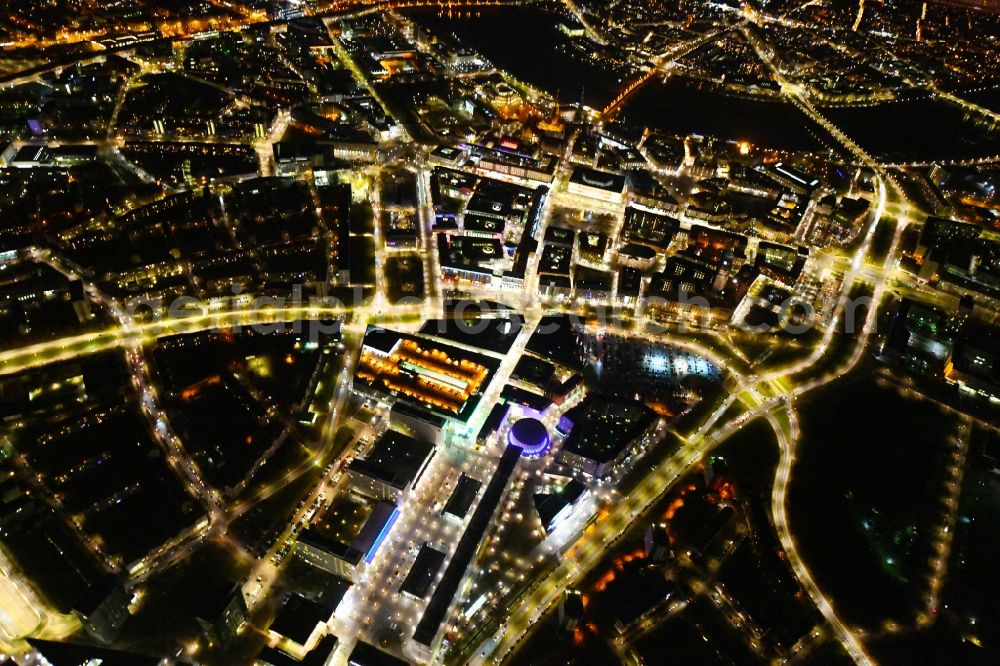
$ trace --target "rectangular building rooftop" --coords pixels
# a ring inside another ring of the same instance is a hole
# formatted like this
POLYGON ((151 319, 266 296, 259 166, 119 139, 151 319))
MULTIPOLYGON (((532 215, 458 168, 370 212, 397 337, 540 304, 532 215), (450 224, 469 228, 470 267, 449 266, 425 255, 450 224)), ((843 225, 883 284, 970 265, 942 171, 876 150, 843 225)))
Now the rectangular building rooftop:
POLYGON ((482 485, 480 481, 464 474, 462 474, 444 508, 444 513, 449 514, 461 519, 464 519, 475 500, 482 485))
POLYGON ((436 576, 446 558, 446 554, 425 544, 421 548, 407 576, 401 586, 400 591, 422 599, 428 594, 436 576))
POLYGON ((440 415, 468 421, 499 363, 498 359, 438 341, 370 326, 365 334, 360 357, 354 377, 354 388, 392 396, 440 415))
POLYGON ((396 488, 403 489, 408 485, 415 481, 434 448, 432 443, 419 440, 390 429, 383 434, 364 458, 355 460, 350 464, 349 469, 384 482, 396 488))
POLYGON ((570 183, 606 191, 610 193, 621 194, 625 188, 625 177, 618 174, 595 170, 591 168, 577 165, 574 169, 569 180, 570 183))

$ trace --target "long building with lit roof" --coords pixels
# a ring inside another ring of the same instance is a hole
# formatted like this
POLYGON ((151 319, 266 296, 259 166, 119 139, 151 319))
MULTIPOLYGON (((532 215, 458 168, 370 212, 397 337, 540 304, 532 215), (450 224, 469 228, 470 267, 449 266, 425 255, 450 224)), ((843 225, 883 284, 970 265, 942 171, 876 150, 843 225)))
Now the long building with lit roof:
POLYGON ((464 422, 469 418, 499 364, 497 360, 435 341, 392 331, 378 327, 369 327, 364 338, 359 361, 354 378, 354 388, 381 398, 389 397, 399 399, 442 416, 454 418, 464 422))

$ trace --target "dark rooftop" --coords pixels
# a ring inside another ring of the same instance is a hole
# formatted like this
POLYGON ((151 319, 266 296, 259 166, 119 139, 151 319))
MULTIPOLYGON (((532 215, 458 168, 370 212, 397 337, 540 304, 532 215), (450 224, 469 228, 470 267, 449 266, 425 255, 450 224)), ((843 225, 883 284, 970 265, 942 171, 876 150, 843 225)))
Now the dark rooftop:
POLYGON ((618 401, 592 393, 584 402, 570 410, 563 416, 563 423, 567 422, 572 424, 570 431, 563 445, 564 450, 598 462, 607 462, 616 458, 622 450, 630 446, 633 440, 656 420, 656 414, 641 402, 618 401))
POLYGON ((478 480, 462 473, 451 495, 444 508, 444 512, 455 516, 459 518, 464 518, 475 501, 482 483, 478 480))
POLYGON ((445 554, 431 547, 425 543, 421 548, 407 576, 400 587, 401 591, 422 599, 428 594, 436 576, 446 558, 445 554))
POLYGON ((548 530, 556 518, 565 508, 574 504, 583 494, 586 490, 586 486, 575 479, 571 479, 559 492, 548 494, 535 494, 534 499, 535 506, 544 527, 548 530))
POLYGON ((364 458, 352 462, 349 469, 384 481, 400 488, 413 481, 422 466, 435 447, 432 443, 422 441, 390 429, 383 434, 364 458))
POLYGON ((573 369, 582 370, 583 366, 579 353, 579 343, 570 318, 563 315, 543 316, 528 342, 525 349, 539 356, 573 369))
POLYGON ((363 641, 358 641, 350 654, 348 661, 349 666, 408 666, 407 662, 381 650, 363 641))
POLYGON ((509 405, 503 402, 499 402, 494 405, 483 424, 477 436, 477 442, 482 443, 499 428, 508 413, 509 405))
POLYGON ((569 182, 603 190, 614 193, 622 193, 625 188, 625 177, 617 174, 605 172, 582 166, 575 166, 569 182))
POLYGON ((305 544, 330 553, 352 564, 357 564, 362 558, 364 553, 349 545, 325 537, 309 528, 307 528, 298 534, 298 542, 305 544))
POLYGON ((292 595, 286 602, 270 626, 270 630, 301 645, 305 645, 318 624, 326 622, 330 618, 331 612, 320 604, 298 595, 292 595))

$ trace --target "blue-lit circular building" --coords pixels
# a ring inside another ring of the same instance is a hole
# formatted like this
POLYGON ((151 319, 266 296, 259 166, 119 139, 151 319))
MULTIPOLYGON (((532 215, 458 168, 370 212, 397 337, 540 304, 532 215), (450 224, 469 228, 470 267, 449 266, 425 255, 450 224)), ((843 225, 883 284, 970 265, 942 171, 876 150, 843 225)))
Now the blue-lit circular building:
POLYGON ((548 449, 550 445, 550 437, 544 424, 536 418, 521 418, 511 427, 508 433, 508 443, 522 448, 522 457, 537 457, 543 455, 548 449))

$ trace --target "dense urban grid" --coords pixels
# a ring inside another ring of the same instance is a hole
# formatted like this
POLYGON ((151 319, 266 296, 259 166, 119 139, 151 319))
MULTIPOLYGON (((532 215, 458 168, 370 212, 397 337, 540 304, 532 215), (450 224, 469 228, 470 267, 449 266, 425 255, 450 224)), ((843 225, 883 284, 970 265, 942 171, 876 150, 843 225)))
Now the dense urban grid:
POLYGON ((0 663, 20 666, 504 664, 1000 664, 1000 78, 1000 1, 974 0, 9 0, 0 16, 0 663))

